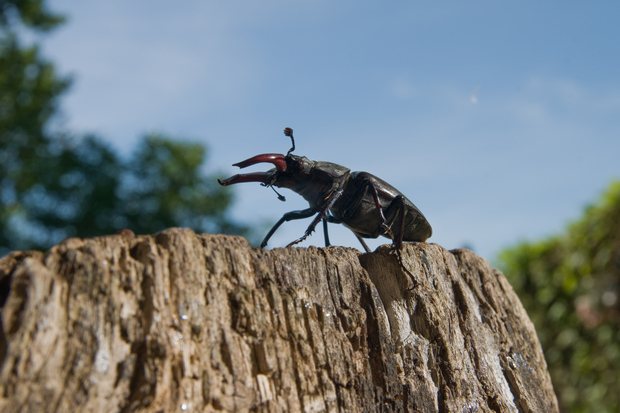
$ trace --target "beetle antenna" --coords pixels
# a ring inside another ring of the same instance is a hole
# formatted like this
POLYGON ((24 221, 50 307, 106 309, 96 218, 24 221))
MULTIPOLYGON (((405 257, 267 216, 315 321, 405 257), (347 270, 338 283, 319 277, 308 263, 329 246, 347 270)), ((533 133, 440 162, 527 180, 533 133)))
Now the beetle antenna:
POLYGON ((290 150, 288 151, 286 156, 288 156, 291 152, 295 150, 295 144, 293 134, 293 129, 289 127, 288 127, 284 129, 284 132, 285 136, 289 136, 290 137, 292 142, 292 146, 290 150))

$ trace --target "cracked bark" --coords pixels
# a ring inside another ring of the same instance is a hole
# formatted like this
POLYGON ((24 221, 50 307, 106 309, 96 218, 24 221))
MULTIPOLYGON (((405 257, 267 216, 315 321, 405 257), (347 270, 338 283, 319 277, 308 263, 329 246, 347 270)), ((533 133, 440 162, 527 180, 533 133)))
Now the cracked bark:
POLYGON ((253 248, 242 238, 218 235, 197 235, 190 230, 173 229, 151 236, 68 239, 47 252, 16 252, 0 260, 0 301, 2 305, 0 337, 0 412, 104 411, 109 412, 237 411, 294 412, 300 411, 541 412, 558 411, 557 402, 533 326, 504 276, 468 250, 447 251, 436 244, 405 244, 403 252, 404 265, 416 276, 419 286, 408 292, 409 281, 386 246, 366 255, 350 248, 292 248, 267 251, 253 248))

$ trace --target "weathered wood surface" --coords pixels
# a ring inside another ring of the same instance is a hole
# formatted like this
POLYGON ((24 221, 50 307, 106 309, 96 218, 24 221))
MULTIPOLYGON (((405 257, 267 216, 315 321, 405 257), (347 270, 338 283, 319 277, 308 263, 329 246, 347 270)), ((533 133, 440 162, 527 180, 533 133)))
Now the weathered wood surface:
POLYGON ((46 253, 16 252, 0 260, 0 287, 3 292, 0 343, 0 412, 128 412, 290 411, 551 412, 559 410, 534 328, 504 275, 490 268, 487 262, 466 250, 448 251, 435 244, 406 244, 403 253, 404 264, 416 275, 419 285, 408 292, 410 282, 386 247, 368 255, 344 247, 275 249, 270 252, 253 248, 242 238, 218 235, 197 235, 189 230, 173 229, 152 236, 128 237, 117 236, 66 240, 46 253))

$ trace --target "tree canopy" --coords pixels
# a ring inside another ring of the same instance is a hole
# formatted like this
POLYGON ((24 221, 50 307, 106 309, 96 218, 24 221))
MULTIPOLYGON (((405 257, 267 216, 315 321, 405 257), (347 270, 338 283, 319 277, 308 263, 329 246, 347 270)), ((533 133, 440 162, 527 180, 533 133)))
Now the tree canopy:
POLYGON ((58 112, 60 98, 70 85, 70 79, 57 73, 53 64, 43 57, 37 45, 22 45, 18 35, 18 28, 47 32, 61 24, 65 18, 48 11, 42 0, 0 0, 0 257, 13 249, 44 249, 69 236, 86 237, 111 234, 122 228, 132 229, 135 233, 151 233, 173 226, 186 226, 200 232, 248 233, 248 228, 232 221, 226 213, 232 202, 230 191, 225 191, 216 184, 215 178, 203 172, 207 151, 203 145, 186 142, 161 135, 146 135, 130 159, 123 159, 98 136, 75 136, 68 132, 51 131, 50 122, 58 112))
POLYGON ((587 208, 582 218, 569 226, 565 233, 539 242, 525 243, 504 251, 500 257, 502 269, 519 295, 537 329, 559 400, 565 411, 578 412, 620 412, 620 323, 620 181, 611 184, 608 190, 597 203, 587 208))
POLYGON ((0 0, 0 25, 4 31, 18 24, 22 24, 27 27, 41 31, 48 31, 56 27, 65 20, 64 16, 54 13, 48 10, 43 0, 0 0))

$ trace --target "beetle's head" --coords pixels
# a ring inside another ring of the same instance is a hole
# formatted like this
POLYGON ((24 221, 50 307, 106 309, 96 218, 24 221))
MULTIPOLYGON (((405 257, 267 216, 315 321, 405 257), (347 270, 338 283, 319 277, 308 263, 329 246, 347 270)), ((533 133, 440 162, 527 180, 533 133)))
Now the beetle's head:
MULTIPOLYGON (((290 137, 293 145, 286 155, 278 154, 261 154, 232 165, 243 168, 260 163, 271 163, 276 167, 264 172, 258 172, 243 174, 238 174, 223 180, 218 179, 219 185, 226 186, 246 182, 259 182, 264 186, 273 187, 274 186, 291 188, 300 179, 300 175, 308 174, 312 166, 312 162, 305 157, 290 154, 295 148, 292 128, 285 128, 284 134, 290 137)), ((278 193, 279 200, 285 201, 284 197, 278 193)))

